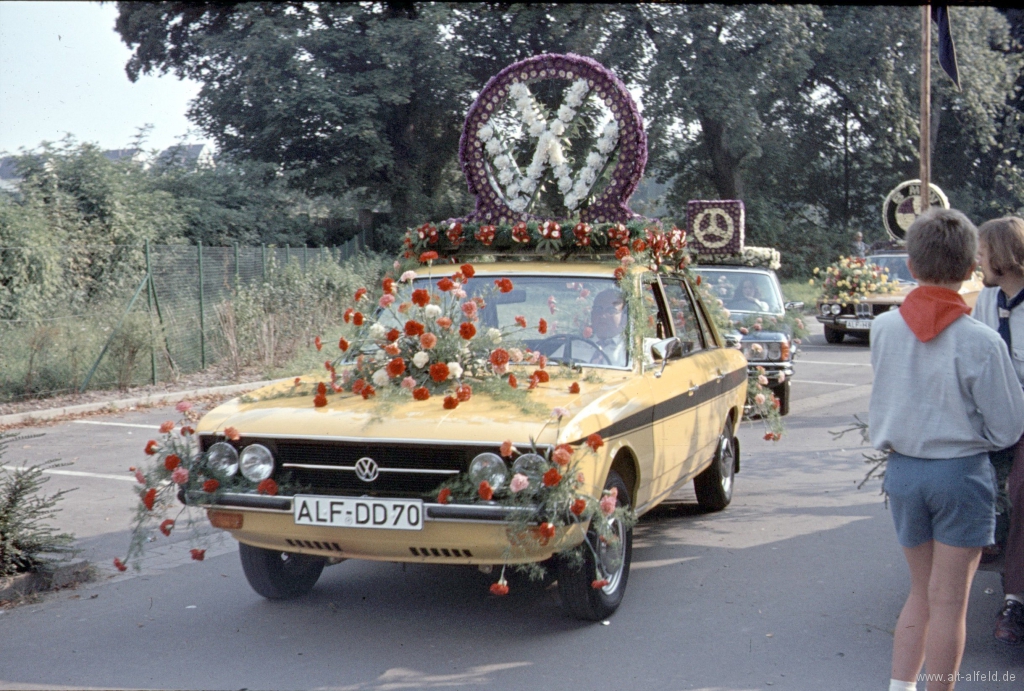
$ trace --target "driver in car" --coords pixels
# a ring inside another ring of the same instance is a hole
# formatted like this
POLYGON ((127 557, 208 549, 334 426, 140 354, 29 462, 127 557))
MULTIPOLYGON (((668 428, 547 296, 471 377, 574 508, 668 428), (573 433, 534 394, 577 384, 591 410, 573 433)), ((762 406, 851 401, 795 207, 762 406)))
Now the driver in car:
POLYGON ((625 304, 622 294, 618 289, 608 289, 596 294, 591 313, 591 326, 593 333, 593 341, 600 349, 604 356, 596 352, 591 360, 596 364, 609 364, 615 366, 626 366, 627 352, 624 330, 627 320, 625 304))
POLYGON ((627 321, 627 310, 621 291, 613 287, 597 293, 591 308, 590 328, 581 335, 570 336, 549 354, 549 358, 558 361, 570 355, 575 362, 619 367, 627 365, 627 346, 624 331, 627 321))

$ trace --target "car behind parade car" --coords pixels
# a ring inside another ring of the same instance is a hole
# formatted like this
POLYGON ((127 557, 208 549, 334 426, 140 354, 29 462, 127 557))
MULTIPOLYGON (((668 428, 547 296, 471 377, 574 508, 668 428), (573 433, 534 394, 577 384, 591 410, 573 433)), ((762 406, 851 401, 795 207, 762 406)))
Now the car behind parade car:
MULTIPOLYGON (((551 566, 566 610, 580 619, 603 620, 620 606, 629 576, 634 521, 692 481, 702 511, 720 511, 730 503, 741 457, 736 433, 747 397, 747 362, 740 349, 728 347, 685 270, 702 237, 718 254, 743 253, 742 204, 738 201, 700 201, 693 243, 682 230, 639 217, 625 206, 646 161, 646 136, 630 92, 612 73, 588 57, 543 54, 511 66, 487 83, 468 115, 458 156, 478 205, 467 219, 425 224, 406 232, 404 258, 378 284, 356 289, 338 332, 316 339, 324 370, 281 382, 218 406, 190 429, 173 430, 146 448, 155 461, 148 473, 137 472, 141 504, 128 558, 135 560, 175 497, 206 512, 211 524, 238 539, 243 570, 253 590, 268 598, 296 597, 312 589, 326 566, 349 558, 499 568, 491 593, 507 595, 506 568, 525 569, 532 578, 551 566), (514 101, 517 109, 554 122, 530 169, 552 164, 564 202, 560 221, 529 213, 539 181, 513 169, 489 119, 514 101), (590 102, 601 135, 576 183, 566 177, 558 134, 590 102), (531 96, 527 83, 569 81, 564 107, 549 113, 531 96)), ((174 520, 159 523, 167 535, 174 520)))
MULTIPOLYGON (((739 336, 741 349, 749 364, 749 374, 754 375, 762 368, 772 391, 778 400, 780 415, 788 415, 794 361, 798 351, 798 339, 787 317, 803 308, 803 302, 785 302, 776 273, 769 268, 721 265, 692 266, 692 271, 701 278, 703 287, 712 295, 721 300, 734 325, 751 324, 750 328, 742 325, 743 332, 731 336, 739 336)), ((800 324, 797 316, 791 321, 800 324)))
MULTIPOLYGON (((824 337, 828 343, 837 344, 842 342, 847 334, 861 338, 868 338, 874 318, 890 310, 899 308, 905 298, 918 285, 906 266, 907 254, 905 249, 888 249, 869 253, 865 258, 865 267, 878 267, 887 275, 890 282, 898 282, 897 291, 890 293, 866 293, 857 301, 824 296, 817 300, 816 318, 824 326, 824 337)), ((977 275, 970 280, 963 283, 959 291, 968 306, 973 306, 983 286, 977 275)))

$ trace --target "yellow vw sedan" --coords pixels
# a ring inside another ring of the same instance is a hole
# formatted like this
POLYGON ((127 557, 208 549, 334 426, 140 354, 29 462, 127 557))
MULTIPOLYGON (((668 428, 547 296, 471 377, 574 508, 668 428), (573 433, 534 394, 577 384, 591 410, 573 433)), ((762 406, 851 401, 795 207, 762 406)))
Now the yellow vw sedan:
MULTIPOLYGON (((281 599, 310 591, 325 566, 348 558, 488 566, 548 562, 555 570, 564 606, 579 619, 604 619, 617 609, 625 592, 631 560, 632 523, 620 513, 596 512, 590 522, 563 523, 540 539, 522 540, 522 532, 551 525, 526 501, 513 506, 488 498, 545 471, 552 451, 565 444, 582 449, 588 439, 600 439, 572 470, 586 501, 630 509, 638 517, 692 480, 701 509, 718 512, 730 503, 740 450, 735 434, 745 402, 747 363, 739 350, 727 348, 685 277, 593 262, 508 261, 478 265, 463 289, 477 331, 511 354, 507 362, 480 363, 509 386, 529 390, 515 401, 478 391, 456 404, 406 394, 385 407, 358 395, 325 396, 314 405, 309 389, 289 380, 222 405, 205 416, 196 429, 201 449, 223 473, 276 480, 282 491, 273 496, 252 491, 221 492, 208 509, 211 522, 237 538, 247 580, 260 595, 281 599), (489 489, 471 501, 451 501, 438 489, 461 478, 489 489), (588 540, 596 521, 606 521, 599 540, 588 540), (582 543, 581 559, 562 556, 582 543), (539 360, 549 376, 530 375, 539 360), (503 286, 481 298, 481 290, 503 286)), ((439 280, 418 275, 399 286, 399 301, 437 292, 439 280)), ((353 347, 338 363, 336 375, 340 382, 371 353, 353 347)), ((380 308, 365 330, 400 327, 380 308)))

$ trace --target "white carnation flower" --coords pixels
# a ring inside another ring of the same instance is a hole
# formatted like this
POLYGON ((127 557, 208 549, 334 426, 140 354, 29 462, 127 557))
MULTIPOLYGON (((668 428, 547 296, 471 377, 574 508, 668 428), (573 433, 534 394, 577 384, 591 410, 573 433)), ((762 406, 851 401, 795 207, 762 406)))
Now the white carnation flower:
POLYGON ((510 169, 506 168, 499 171, 498 176, 497 176, 500 183, 506 186, 513 181, 514 177, 513 173, 510 169))
POLYGON ((427 353, 423 351, 419 351, 413 356, 412 360, 414 365, 419 368, 423 368, 429 361, 430 357, 427 353))
POLYGON ((525 84, 521 82, 515 82, 510 86, 509 91, 511 98, 518 99, 524 97, 524 96, 529 97, 529 91, 525 84))
POLYGON ((613 138, 617 138, 619 130, 617 122, 613 120, 606 124, 603 130, 603 135, 609 137, 613 138))
POLYGON ((574 210, 578 206, 579 202, 579 197, 574 194, 569 194, 564 196, 564 203, 567 209, 574 210))
POLYGON ((527 200, 520 197, 509 201, 508 205, 512 210, 517 212, 521 212, 525 210, 527 204, 527 200))
POLYGON ((383 338, 386 332, 385 328, 382 324, 378 323, 374 323, 369 329, 369 333, 370 337, 375 339, 379 339, 383 338))
POLYGON ((488 154, 492 157, 496 156, 502 151, 501 142, 497 138, 493 138, 486 142, 485 148, 488 154))
POLYGON ((520 185, 514 182, 508 185, 506 189, 506 194, 508 198, 512 198, 517 196, 520 191, 520 185))
POLYGON ((374 385, 378 387, 384 387, 389 382, 390 378, 388 372, 383 368, 382 368, 373 373, 371 379, 374 385))
POLYGON ((538 137, 545 132, 546 128, 546 123, 536 120, 529 124, 529 134, 534 137, 538 137))
POLYGON ((459 362, 454 361, 447 363, 449 370, 449 378, 456 379, 460 379, 463 373, 463 369, 459 362))
POLYGON ((615 148, 616 142, 606 137, 603 137, 597 141, 596 147, 601 154, 608 155, 615 148))
POLYGON ((521 189, 524 193, 531 196, 536 189, 538 183, 536 179, 530 178, 523 181, 520 185, 521 189))
POLYGON ((596 171, 592 168, 588 166, 581 171, 581 181, 585 184, 588 189, 593 185, 596 179, 596 171))
POLYGON ((564 134, 566 130, 565 124, 560 120, 555 120, 550 127, 550 131, 556 136, 560 136, 564 134))
POLYGON ((569 178, 571 171, 568 165, 564 164, 554 166, 553 170, 554 174, 558 179, 569 178))
POLYGON ((512 162, 510 158, 506 155, 502 154, 494 159, 494 164, 497 168, 501 169, 510 168, 512 162))
POLYGON ((428 304, 424 309, 425 316, 429 318, 435 318, 441 315, 442 311, 441 307, 435 304, 428 304))
POLYGON ((528 167, 526 172, 529 178, 536 180, 538 180, 541 176, 543 174, 544 168, 543 162, 539 162, 535 161, 528 167))
POLYGON ((567 105, 563 104, 557 112, 557 118, 563 122, 567 123, 573 119, 576 114, 575 110, 567 105))
POLYGON ((493 138, 494 134, 493 127, 489 124, 485 124, 479 129, 478 134, 478 138, 482 141, 487 142, 493 138))
POLYGON ((586 165, 596 169, 601 166, 604 162, 604 158, 600 154, 596 152, 591 152, 588 156, 586 160, 586 165))
POLYGON ((501 331, 495 328, 489 328, 487 331, 487 336, 493 344, 497 344, 501 342, 502 338, 501 331))
POLYGON ((558 188, 560 193, 564 195, 568 194, 572 188, 574 182, 568 177, 560 177, 558 183, 558 188))
POLYGON ((561 165, 566 162, 561 145, 555 141, 549 151, 549 160, 554 165, 561 165))

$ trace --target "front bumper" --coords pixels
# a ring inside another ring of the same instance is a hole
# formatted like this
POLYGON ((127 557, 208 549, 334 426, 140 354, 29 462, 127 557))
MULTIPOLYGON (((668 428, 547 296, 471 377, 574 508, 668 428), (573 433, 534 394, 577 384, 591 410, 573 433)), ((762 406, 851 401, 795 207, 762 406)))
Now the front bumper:
POLYGON ((792 361, 778 362, 770 362, 754 361, 748 363, 748 376, 755 376, 761 374, 759 367, 764 369, 763 375, 768 379, 770 384, 777 384, 784 374, 786 379, 792 377, 794 372, 792 361))
POLYGON ((291 498, 248 494, 222 494, 211 504, 204 504, 209 512, 241 513, 241 528, 227 530, 240 542, 267 549, 308 554, 333 558, 352 558, 386 561, 468 564, 525 563, 547 560, 555 553, 582 543, 586 526, 579 523, 560 530, 549 540, 539 540, 528 528, 537 512, 527 507, 517 509, 496 505, 469 505, 424 503, 424 519, 422 530, 396 530, 299 525, 294 522, 291 498), (527 526, 524 535, 513 531, 512 525, 527 526))
POLYGON ((825 316, 818 314, 816 318, 818 322, 831 328, 837 331, 856 333, 866 333, 870 332, 873 319, 873 315, 857 316, 849 315, 825 316))

